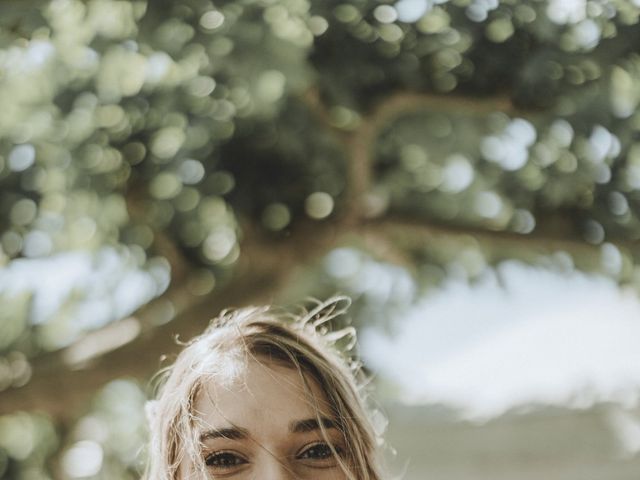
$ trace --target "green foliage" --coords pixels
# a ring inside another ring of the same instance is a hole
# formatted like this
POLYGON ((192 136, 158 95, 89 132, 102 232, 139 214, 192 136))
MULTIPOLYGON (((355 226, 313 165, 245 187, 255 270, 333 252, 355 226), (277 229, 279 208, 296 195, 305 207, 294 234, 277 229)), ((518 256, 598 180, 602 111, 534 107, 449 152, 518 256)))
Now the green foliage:
POLYGON ((20 480, 30 478, 46 479, 51 477, 48 471, 48 460, 58 447, 58 437, 50 421, 44 415, 21 413, 8 416, 0 417, 0 471, 3 479, 16 479, 20 480))

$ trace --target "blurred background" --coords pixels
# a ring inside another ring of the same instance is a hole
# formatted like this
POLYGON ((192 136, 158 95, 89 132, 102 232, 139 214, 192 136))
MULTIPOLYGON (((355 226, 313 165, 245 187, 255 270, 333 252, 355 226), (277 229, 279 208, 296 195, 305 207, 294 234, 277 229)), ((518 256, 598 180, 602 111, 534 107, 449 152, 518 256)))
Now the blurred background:
POLYGON ((1 0, 0 5, 0 479, 137 479, 143 466, 146 431, 143 409, 153 373, 176 354, 176 336, 184 340, 200 332, 222 308, 265 302, 290 305, 340 292, 352 296, 351 320, 359 332, 360 351, 374 379, 376 398, 387 418, 392 468, 406 479, 473 480, 636 480, 640 474, 640 62, 640 0, 148 0, 1 0))

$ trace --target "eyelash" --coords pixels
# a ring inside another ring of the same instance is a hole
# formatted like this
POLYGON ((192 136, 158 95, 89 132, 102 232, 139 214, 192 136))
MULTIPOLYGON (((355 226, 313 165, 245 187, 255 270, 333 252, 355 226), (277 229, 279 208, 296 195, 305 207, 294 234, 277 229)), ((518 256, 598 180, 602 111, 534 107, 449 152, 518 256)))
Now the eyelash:
MULTIPOLYGON (((327 460, 334 456, 334 453, 329 445, 325 442, 317 442, 305 448, 300 454, 296 455, 297 460, 298 459, 327 460), (311 455, 307 456, 312 451, 322 449, 322 452, 312 456, 311 455)), ((334 447, 336 453, 340 455, 342 450, 338 447, 334 447)))
POLYGON ((212 467, 222 469, 230 469, 235 468, 248 462, 245 459, 238 455, 232 452, 224 451, 213 453, 205 457, 205 463, 208 467, 212 467), (220 464, 215 464, 216 461, 226 463, 220 464))

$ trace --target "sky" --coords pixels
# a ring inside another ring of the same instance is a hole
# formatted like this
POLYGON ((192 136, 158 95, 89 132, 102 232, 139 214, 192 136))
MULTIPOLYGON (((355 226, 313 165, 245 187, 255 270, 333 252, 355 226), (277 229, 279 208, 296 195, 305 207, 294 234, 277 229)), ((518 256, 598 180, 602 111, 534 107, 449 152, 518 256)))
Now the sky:
POLYGON ((124 318, 166 289, 171 278, 166 260, 153 259, 143 269, 131 252, 124 249, 104 248, 95 252, 83 251, 64 252, 45 257, 16 259, 0 270, 0 294, 10 298, 28 291, 33 297, 29 312, 29 322, 49 328, 41 329, 41 341, 47 348, 54 349, 64 347, 76 340, 84 331, 100 328, 115 320, 124 318), (69 308, 70 301, 74 308, 69 308))
POLYGON ((489 272, 476 286, 461 282, 449 282, 419 301, 397 325, 391 336, 376 329, 365 329, 360 336, 362 352, 366 362, 386 381, 397 385, 400 401, 410 404, 427 404, 442 403, 459 410, 467 418, 486 419, 495 417, 511 409, 533 404, 586 408, 597 402, 614 402, 631 408, 638 405, 640 389, 640 301, 635 293, 621 288, 610 279, 575 272, 565 273, 508 262, 499 267, 498 275, 489 272))

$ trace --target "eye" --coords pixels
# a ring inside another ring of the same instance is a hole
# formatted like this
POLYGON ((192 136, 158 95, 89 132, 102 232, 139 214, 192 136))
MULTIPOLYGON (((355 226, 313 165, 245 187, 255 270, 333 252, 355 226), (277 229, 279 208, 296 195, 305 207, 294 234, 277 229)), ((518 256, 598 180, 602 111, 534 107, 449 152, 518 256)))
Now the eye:
POLYGON ((205 456, 205 464, 209 467, 216 469, 223 470, 227 469, 228 470, 236 468, 247 463, 249 463, 244 458, 232 452, 216 452, 205 456))
POLYGON ((342 449, 334 445, 335 453, 334 452, 329 444, 322 442, 317 442, 306 447, 295 457, 297 459, 307 466, 314 468, 332 468, 338 466, 338 460, 336 455, 342 455, 342 449))

